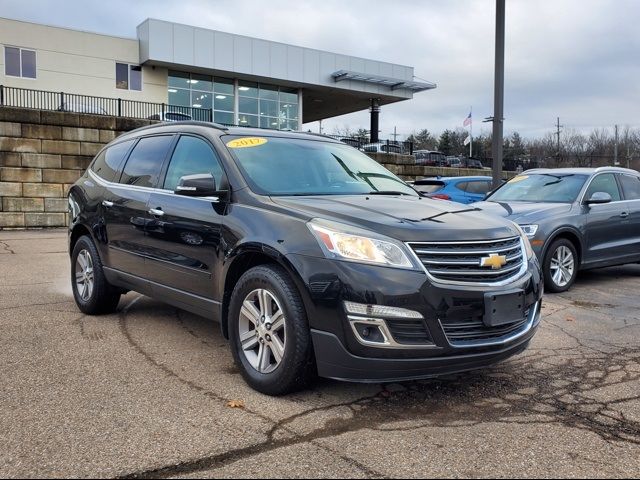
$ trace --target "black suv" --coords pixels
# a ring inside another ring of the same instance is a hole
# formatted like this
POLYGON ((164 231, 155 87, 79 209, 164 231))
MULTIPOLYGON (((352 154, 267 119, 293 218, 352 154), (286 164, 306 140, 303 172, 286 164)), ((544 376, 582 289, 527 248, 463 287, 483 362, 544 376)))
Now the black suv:
POLYGON ((87 172, 70 190, 70 245, 73 291, 78 307, 88 315, 114 312, 123 293, 133 290, 219 322, 247 383, 263 393, 278 395, 303 387, 316 375, 342 380, 372 382, 414 379, 484 367, 525 350, 540 321, 542 289, 540 268, 525 234, 512 222, 449 202, 423 198, 383 167, 355 148, 322 136, 242 128, 227 128, 208 123, 187 122, 146 127, 118 137, 97 155, 87 172))

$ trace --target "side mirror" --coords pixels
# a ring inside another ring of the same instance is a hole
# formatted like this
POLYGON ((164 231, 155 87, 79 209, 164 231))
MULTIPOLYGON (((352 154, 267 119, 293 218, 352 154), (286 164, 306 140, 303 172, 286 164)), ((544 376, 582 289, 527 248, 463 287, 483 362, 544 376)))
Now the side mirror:
POLYGON ((589 199, 584 202, 588 205, 599 204, 604 204, 611 203, 613 199, 609 193, 603 192, 595 192, 589 199))
POLYGON ((194 197, 205 197, 218 195, 215 179, 211 174, 198 174, 196 175, 190 175, 182 177, 180 179, 174 193, 178 195, 194 197))

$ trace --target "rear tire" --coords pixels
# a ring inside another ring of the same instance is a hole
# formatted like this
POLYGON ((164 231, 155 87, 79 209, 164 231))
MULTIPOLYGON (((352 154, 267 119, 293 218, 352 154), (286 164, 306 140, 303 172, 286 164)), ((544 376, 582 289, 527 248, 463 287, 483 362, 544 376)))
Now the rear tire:
POLYGON ((92 315, 110 314, 116 311, 122 292, 109 284, 104 274, 103 267, 98 252, 92 239, 86 235, 79 238, 74 247, 71 258, 71 279, 74 298, 79 309, 85 314, 92 315))
POLYGON ((305 309, 297 288, 285 270, 276 265, 263 265, 251 269, 241 276, 232 293, 228 317, 231 347, 235 362, 240 369, 244 379, 252 388, 266 395, 277 396, 286 394, 306 388, 315 376, 311 337, 305 309))
POLYGON ((546 290, 553 293, 559 293, 564 292, 570 289, 574 283, 578 272, 578 258, 577 251, 573 243, 567 239, 562 238, 553 242, 546 252, 543 265, 544 278, 546 290))

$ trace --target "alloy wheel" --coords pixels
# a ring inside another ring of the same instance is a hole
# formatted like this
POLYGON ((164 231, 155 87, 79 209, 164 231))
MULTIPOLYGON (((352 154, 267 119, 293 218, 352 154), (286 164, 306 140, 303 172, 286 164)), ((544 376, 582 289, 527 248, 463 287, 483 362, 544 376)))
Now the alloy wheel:
POLYGON ((575 271, 575 261, 573 253, 568 247, 563 245, 556 250, 553 255, 550 266, 552 281, 559 287, 564 287, 570 283, 575 271))
POLYGON ((78 294, 83 301, 89 301, 93 293, 95 284, 94 279, 94 270, 93 261, 90 254, 87 250, 81 250, 77 256, 75 269, 76 281, 76 287, 78 294))
POLYGON ((242 350, 249 364, 259 373, 268 374, 276 370, 284 358, 286 342, 286 324, 284 312, 275 296, 266 289, 257 289, 246 295, 241 308, 239 318, 239 338, 242 350))

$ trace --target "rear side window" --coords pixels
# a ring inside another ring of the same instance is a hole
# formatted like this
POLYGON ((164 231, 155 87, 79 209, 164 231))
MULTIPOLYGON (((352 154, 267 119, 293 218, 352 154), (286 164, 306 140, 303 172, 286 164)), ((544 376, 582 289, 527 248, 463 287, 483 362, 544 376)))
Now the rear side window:
POLYGON ((109 147, 103 150, 96 158, 91 168, 92 171, 105 180, 110 182, 117 178, 119 169, 124 158, 134 141, 135 140, 128 140, 109 147))
POLYGON ((490 189, 490 183, 486 181, 473 181, 468 183, 466 190, 468 193, 475 194, 487 194, 490 189))
POLYGON ((181 177, 188 175, 201 174, 210 174, 215 178, 216 184, 219 187, 222 181, 223 171, 218 158, 208 143, 198 137, 182 136, 179 141, 175 149, 169 166, 164 184, 164 189, 175 191, 181 177))
POLYGON ((620 175, 619 177, 621 182, 623 193, 626 200, 636 200, 640 199, 640 177, 629 175, 620 175))
POLYGON ((590 200, 594 193, 601 192, 607 193, 611 196, 613 201, 621 201, 621 195, 614 174, 610 173, 605 174, 601 174, 595 177, 591 183, 587 191, 586 198, 590 200))
POLYGON ((157 136, 142 138, 134 148, 128 159, 121 178, 120 183, 144 187, 152 187, 156 185, 163 164, 173 139, 172 135, 157 136))
POLYGON ((469 183, 470 182, 460 182, 454 185, 459 190, 463 191, 467 191, 467 190, 469 183))

